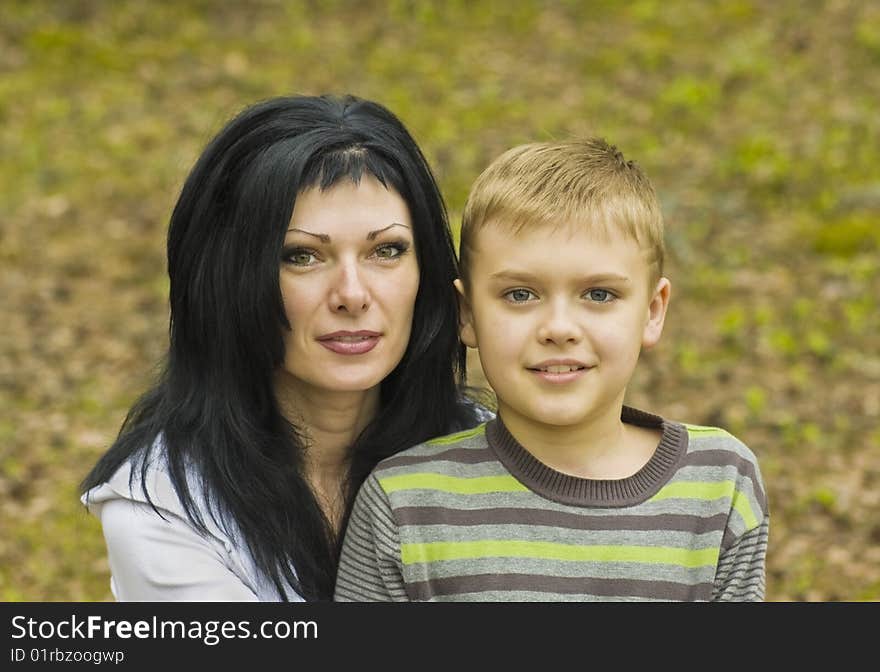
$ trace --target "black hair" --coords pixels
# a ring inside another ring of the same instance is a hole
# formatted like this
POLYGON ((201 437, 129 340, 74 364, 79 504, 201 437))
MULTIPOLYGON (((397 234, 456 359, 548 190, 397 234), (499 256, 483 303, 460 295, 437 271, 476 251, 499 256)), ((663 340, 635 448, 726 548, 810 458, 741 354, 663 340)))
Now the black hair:
POLYGON ((283 330, 289 327, 281 298, 279 267, 283 242, 298 193, 315 186, 325 190, 345 178, 357 182, 365 172, 400 194, 410 209, 420 276, 410 341, 400 363, 380 385, 380 411, 351 446, 344 524, 359 486, 379 460, 434 436, 477 424, 472 405, 461 401, 465 375, 465 351, 458 338, 458 309, 453 284, 458 269, 445 206, 427 161, 403 123, 383 105, 351 96, 295 96, 270 99, 251 106, 232 119, 205 148, 184 184, 170 220, 167 249, 170 284, 170 346, 157 382, 131 407, 116 440, 81 483, 84 492, 105 482, 125 463, 133 459, 132 484, 138 478, 149 502, 145 479, 150 463, 164 450, 172 483, 194 527, 206 534, 205 513, 249 549, 257 566, 273 583, 283 600, 285 579, 306 600, 331 600, 341 542, 303 477, 304 431, 281 415, 272 377, 284 360, 283 330))

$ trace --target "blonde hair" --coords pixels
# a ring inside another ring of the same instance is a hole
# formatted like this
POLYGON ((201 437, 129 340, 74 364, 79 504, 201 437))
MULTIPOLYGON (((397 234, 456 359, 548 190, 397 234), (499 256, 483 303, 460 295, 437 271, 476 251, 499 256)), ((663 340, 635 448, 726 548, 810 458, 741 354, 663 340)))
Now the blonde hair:
POLYGON ((620 230, 649 252, 652 284, 662 276, 665 251, 663 218, 655 191, 647 177, 635 162, 626 160, 618 149, 601 138, 535 143, 514 147, 496 158, 476 180, 466 202, 462 220, 460 254, 460 270, 464 284, 468 287, 468 277, 475 236, 488 222, 508 228, 515 233, 527 226, 545 226, 580 225, 597 234, 606 236, 620 230))

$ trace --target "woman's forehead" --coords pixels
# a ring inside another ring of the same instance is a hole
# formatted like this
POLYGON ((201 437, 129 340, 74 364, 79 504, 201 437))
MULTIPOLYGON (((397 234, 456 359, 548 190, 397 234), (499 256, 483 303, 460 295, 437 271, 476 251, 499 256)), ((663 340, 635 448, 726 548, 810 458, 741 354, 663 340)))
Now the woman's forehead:
POLYGON ((342 181, 326 189, 315 187, 302 191, 297 198, 287 233, 298 232, 320 237, 346 236, 352 234, 360 234, 371 239, 386 230, 401 233, 412 230, 412 220, 407 203, 397 191, 380 183, 376 178, 364 175, 358 182, 342 181))

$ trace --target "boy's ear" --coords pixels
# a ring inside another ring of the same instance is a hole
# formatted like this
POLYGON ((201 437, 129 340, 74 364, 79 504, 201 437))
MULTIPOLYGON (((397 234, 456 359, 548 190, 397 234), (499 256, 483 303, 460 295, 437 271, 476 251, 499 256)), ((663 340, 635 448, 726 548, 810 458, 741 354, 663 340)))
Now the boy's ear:
POLYGON ((643 348, 648 349, 654 346, 660 339, 662 332, 671 291, 671 282, 666 278, 662 276, 659 280, 653 292, 648 308, 647 319, 643 332, 642 344, 643 348))
POLYGON ((460 278, 456 278, 453 283, 458 293, 459 311, 460 340, 468 347, 473 348, 477 348, 477 343, 473 321, 473 315, 469 301, 463 284, 460 278))

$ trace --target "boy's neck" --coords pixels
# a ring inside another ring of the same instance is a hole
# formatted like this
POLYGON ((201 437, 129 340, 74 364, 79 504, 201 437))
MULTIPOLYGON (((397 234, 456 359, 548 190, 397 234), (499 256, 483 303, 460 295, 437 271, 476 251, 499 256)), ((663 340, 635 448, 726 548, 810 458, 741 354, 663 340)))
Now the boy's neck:
POLYGON ((499 416, 507 429, 520 445, 541 462, 555 471, 581 478, 611 480, 626 478, 638 472, 651 458, 661 437, 660 431, 625 423, 621 421, 622 402, 576 425, 562 426, 541 424, 499 404, 499 416))

